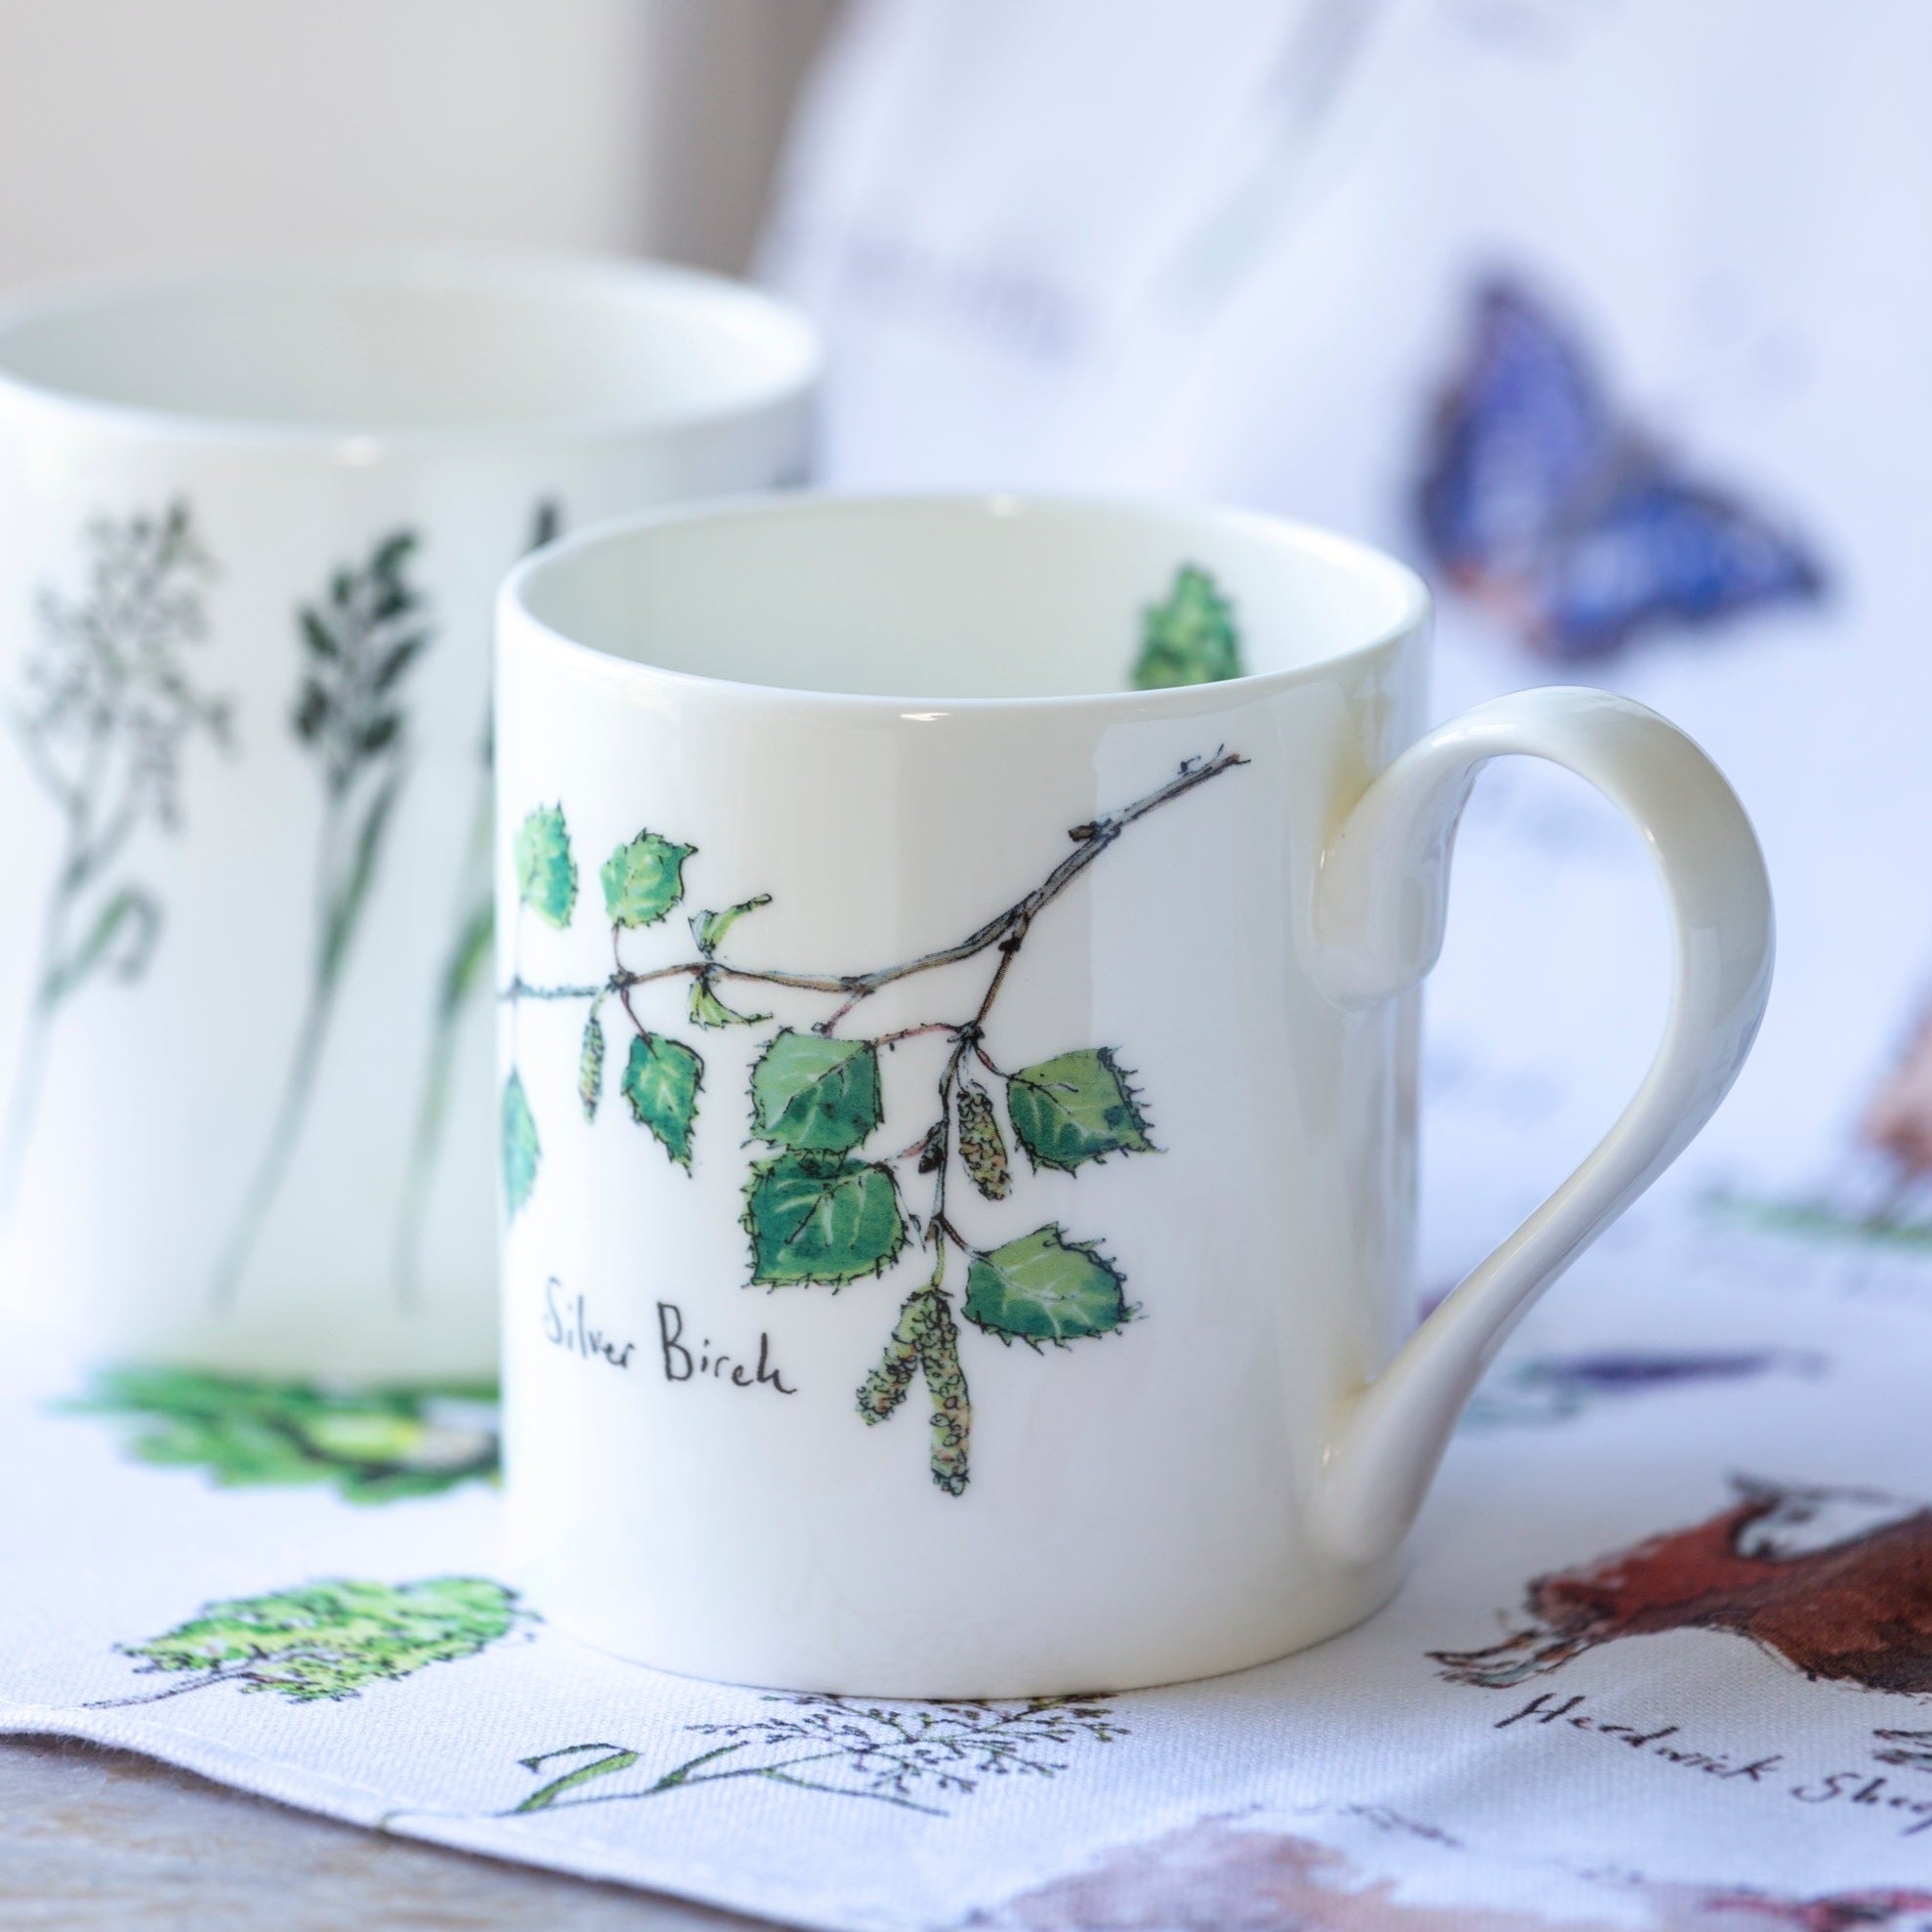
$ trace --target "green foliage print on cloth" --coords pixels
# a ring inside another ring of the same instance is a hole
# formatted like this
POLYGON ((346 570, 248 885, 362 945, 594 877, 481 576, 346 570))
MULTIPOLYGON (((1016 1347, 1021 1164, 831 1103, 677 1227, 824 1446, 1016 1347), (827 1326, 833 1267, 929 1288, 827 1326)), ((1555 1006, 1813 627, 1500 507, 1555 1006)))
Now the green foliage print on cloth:
POLYGON ((115 1645, 124 1656, 141 1659, 140 1674, 175 1674, 184 1680, 156 1691, 93 1701, 88 1708, 105 1708, 152 1701, 221 1683, 237 1683, 244 1694, 273 1692, 295 1703, 353 1699, 371 1685, 407 1676, 431 1664, 474 1657, 530 1614, 517 1609, 515 1592, 480 1577, 438 1577, 399 1585, 352 1578, 325 1580, 261 1596, 207 1603, 194 1617, 145 1643, 115 1645))
MULTIPOLYGON (((449 938, 435 979, 429 1018, 429 1044, 409 1159, 397 1214, 393 1272, 398 1305, 413 1307, 419 1298, 422 1240, 443 1145, 463 1017, 488 988, 494 937, 493 846, 494 836, 493 722, 487 701, 477 742, 474 789, 467 839, 456 863, 457 883, 449 938)), ((547 545, 561 533, 564 514, 558 501, 547 497, 536 503, 524 554, 547 545)))
MULTIPOLYGON (((858 1388, 855 1407, 867 1425, 889 1421, 918 1381, 929 1400, 928 1469, 936 1487, 953 1496, 967 1491, 973 1414, 953 1298, 963 1290, 963 1320, 1005 1344, 1065 1345, 1116 1332, 1133 1318, 1121 1272, 1094 1240, 1071 1238, 1053 1220, 1008 1241, 973 1238, 948 1188, 956 1167, 984 1200, 1003 1201, 1016 1192, 1010 1144, 1024 1148, 1033 1171, 1071 1175, 1105 1157, 1156 1152, 1140 1097, 1112 1046, 1078 1046, 1009 1073, 991 1055, 990 1019, 1036 919, 1141 819, 1246 762, 1229 751, 1188 760, 1146 796, 1071 830, 1071 849, 1033 888, 952 945, 867 972, 836 974, 741 966, 722 955, 738 925, 771 902, 768 895, 688 916, 696 956, 632 965, 626 936, 662 925, 682 900, 698 849, 651 829, 612 851, 600 872, 613 971, 588 984, 534 985, 517 967, 503 996, 511 1007, 512 1057, 503 1099, 505 1207, 514 1220, 537 1187, 539 1129, 515 1054, 516 1012, 522 1001, 584 1001, 589 1009, 576 1051, 579 1111, 595 1124, 607 1071, 602 1010, 621 1012, 631 1030, 620 1086, 632 1116, 687 1173, 694 1161, 704 1065, 700 1048, 645 1023, 636 1009, 647 987, 685 983, 695 1028, 765 1024, 770 1016, 732 1011, 714 988, 722 984, 824 996, 833 1007, 809 1029, 779 1025, 762 1046, 750 1071, 744 1136, 755 1147, 742 1187, 747 1286, 842 1290, 923 1253, 931 1272, 904 1296, 879 1361, 858 1388), (970 1009, 873 1035, 840 1030, 863 1002, 890 985, 979 958, 988 963, 982 995, 970 1009), (880 1057, 917 1040, 935 1042, 930 1111, 913 1123, 890 1123, 880 1057), (923 1213, 908 1204, 906 1168, 932 1186, 923 1213)), ((545 802, 526 813, 512 841, 521 910, 548 924, 569 926, 579 869, 563 805, 545 802)))
POLYGON ((22 686, 8 707, 13 735, 30 776, 60 818, 59 856, 43 901, 24 1029, 15 1063, 0 1159, 0 1205, 12 1199, 25 1156, 56 1016, 84 987, 106 980, 129 986, 142 978, 162 937, 163 907, 155 891, 133 866, 145 833, 180 830, 184 760, 197 737, 226 749, 231 744, 231 706, 197 688, 188 654, 208 636, 204 596, 216 573, 185 501, 176 500, 158 515, 95 519, 84 531, 85 587, 77 600, 45 588, 37 599, 37 638, 22 662, 22 686))
POLYGON ((1209 571, 1190 564, 1179 568, 1167 600, 1148 608, 1144 615, 1142 650, 1134 669, 1133 683, 1140 690, 1163 689, 1222 681, 1242 675, 1243 664, 1233 606, 1221 593, 1209 571))
POLYGON ((709 1784, 752 1780, 940 1816, 991 1778, 1051 1778, 1069 1770, 1069 1750, 1129 1737, 1105 1696, 1041 1697, 1021 1701, 895 1704, 819 1694, 771 1694, 760 1701, 778 1707, 772 1716, 729 1724, 697 1724, 687 1727, 706 1747, 656 1777, 638 1771, 646 1753, 618 1743, 599 1742, 564 1746, 518 1760, 519 1766, 545 1781, 503 1816, 526 1816, 585 1805, 631 1802, 709 1784))
POLYGON ((336 569, 320 598, 295 613, 302 668, 289 724, 314 766, 323 798, 315 880, 316 917, 308 995, 283 1081, 282 1094, 218 1265, 213 1294, 218 1307, 232 1306, 295 1153, 338 997, 408 771, 408 676, 436 635, 421 596, 408 578, 418 540, 404 529, 378 541, 363 566, 336 569))
POLYGON ((133 1455, 151 1464, 202 1468, 222 1487, 331 1484, 351 1502, 371 1503, 441 1493, 466 1482, 494 1479, 499 1464, 494 1388, 458 1384, 365 1390, 333 1389, 310 1383, 199 1373, 163 1366, 123 1366, 99 1373, 87 1397, 69 1406, 75 1411, 132 1418, 138 1423, 130 1444, 133 1455))

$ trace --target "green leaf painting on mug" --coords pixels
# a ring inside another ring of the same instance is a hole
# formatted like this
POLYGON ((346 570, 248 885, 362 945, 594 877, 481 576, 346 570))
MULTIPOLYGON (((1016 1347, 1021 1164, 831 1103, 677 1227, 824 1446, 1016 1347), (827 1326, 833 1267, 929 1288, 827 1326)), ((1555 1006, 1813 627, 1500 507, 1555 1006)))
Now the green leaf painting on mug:
POLYGON ((1141 690, 1175 688, 1228 680, 1242 675, 1244 667, 1233 607, 1207 570, 1190 564, 1179 568, 1167 599, 1145 611, 1142 649, 1134 669, 1134 685, 1141 690))
POLYGON ((183 768, 197 737, 225 750, 231 744, 231 706, 198 688, 189 658, 208 636, 206 596, 217 573, 186 502, 177 498, 158 513, 95 518, 83 531, 84 585, 77 599, 43 589, 34 611, 36 638, 23 659, 21 687, 9 706, 12 735, 29 776, 56 814, 60 828, 56 861, 41 904, 23 1029, 15 1058, 0 1152, 0 1209, 17 1192, 38 1109, 42 1081, 58 1015, 86 986, 107 980, 130 986, 143 978, 162 940, 163 908, 155 888, 129 874, 153 832, 171 836, 182 827, 183 768))
POLYGON ((1034 1166, 1071 1171, 1083 1162, 1112 1154, 1154 1151, 1138 1102, 1111 1048, 1078 1049, 1014 1072, 1008 1083, 1008 1104, 1016 1135, 1034 1166))
POLYGON ((578 889, 578 871, 571 853, 567 827, 561 805, 534 809, 523 819, 514 838, 512 852, 521 903, 559 931, 568 926, 574 910, 578 889))
POLYGON ((782 1154, 754 1163, 747 1183, 743 1224, 751 1241, 751 1283, 773 1287, 809 1284, 838 1286, 883 1271, 897 1259, 907 1237, 891 1169, 835 1155, 782 1154))
POLYGON ((770 894, 761 894, 721 910, 699 912, 692 915, 691 924, 694 942, 706 958, 712 957, 740 918, 772 903, 770 894))
MULTIPOLYGON (((867 1425, 890 1420, 918 1382, 928 1393, 928 1470, 937 1489, 955 1497, 968 1491, 972 1408, 956 1316, 999 1342, 1066 1345, 1118 1332, 1133 1317, 1121 1272, 1093 1239, 1073 1239, 1054 1220, 1015 1239, 972 1239, 950 1179, 961 1171, 983 1202, 1003 1204, 1017 1189, 1009 1147, 1025 1150, 1036 1186, 1060 1184, 1106 1157, 1155 1153, 1144 1105, 1113 1046, 1078 1046, 1009 1072, 994 1056, 991 1018, 1037 920, 1138 822, 1246 762, 1226 748, 1186 760, 1145 795, 1071 829, 1070 845, 1029 890, 950 945, 865 971, 833 972, 738 964, 738 928, 772 903, 769 893, 687 915, 695 955, 633 963, 631 941, 682 904, 697 845, 648 827, 614 849, 599 870, 610 968, 582 983, 538 984, 523 977, 520 928, 506 989, 520 1182, 505 1189, 513 1217, 535 1187, 537 1128, 517 1066, 517 1014, 525 1001, 589 1003, 576 1050, 581 1113, 596 1123, 606 1052, 600 1010, 620 1011, 631 1031, 620 1086, 632 1116, 688 1174, 695 1164, 703 1056, 639 1010, 654 989, 685 983, 685 1020, 700 1033, 771 1023, 770 1012, 734 1007, 726 995, 830 1001, 812 1025, 778 1023, 751 1060, 744 1137, 773 1151, 750 1159, 741 1189, 747 1285, 771 1291, 848 1287, 923 1253, 930 1270, 903 1296, 879 1360, 860 1382, 855 1407, 867 1425), (886 987, 980 959, 987 969, 977 1002, 872 1033, 850 1029, 850 1016, 886 987), (934 1042, 929 1112, 894 1125, 881 1062, 922 1040, 934 1042), (915 1213, 904 1190, 923 1178, 931 1200, 915 1213), (887 1154, 865 1149, 892 1124, 887 1154)), ((562 803, 530 807, 512 838, 519 908, 563 931, 577 909, 576 861, 562 803)), ((1187 567, 1151 631, 1163 650, 1239 665, 1232 611, 1203 571, 1187 567)))
POLYGON ((719 997, 714 989, 712 973, 702 972, 693 978, 688 1004, 689 1017, 694 1026, 707 1029, 720 1029, 731 1027, 759 1025, 773 1017, 768 1012, 743 1013, 727 1006, 719 997))
POLYGON ((407 677, 436 636, 424 597, 410 578, 419 538, 404 528, 380 538, 362 565, 335 569, 322 595, 293 613, 300 672, 289 721, 296 742, 313 763, 322 798, 315 870, 316 922, 307 1000, 296 1027, 280 1096, 217 1265, 212 1299, 220 1311, 234 1305, 300 1140, 341 989, 409 773, 407 677))
POLYGON ((803 1152, 843 1153, 861 1144, 883 1122, 877 1051, 870 1041, 839 1039, 785 1029, 775 1037, 753 1069, 751 1082, 753 1113, 751 1131, 755 1138, 803 1152))
POLYGON ((692 1142, 703 1071, 702 1059, 685 1043, 661 1034, 640 1030, 631 1041, 620 1087, 636 1122, 649 1130, 661 1144, 672 1160, 691 1170, 692 1142))
POLYGON ((683 897, 682 867, 695 850, 645 830, 615 850, 606 861, 600 873, 607 912, 613 925, 628 928, 648 927, 663 919, 683 897))
POLYGON ((1121 1275, 1091 1243, 1070 1242, 1056 1223, 971 1258, 964 1309, 966 1320, 1007 1341, 1056 1342, 1115 1332, 1129 1318, 1121 1275))
POLYGON ((513 1070, 505 1084, 500 1107, 500 1126, 503 1192, 507 1218, 514 1219, 527 1202, 534 1187, 541 1156, 538 1127, 520 1074, 513 1070))

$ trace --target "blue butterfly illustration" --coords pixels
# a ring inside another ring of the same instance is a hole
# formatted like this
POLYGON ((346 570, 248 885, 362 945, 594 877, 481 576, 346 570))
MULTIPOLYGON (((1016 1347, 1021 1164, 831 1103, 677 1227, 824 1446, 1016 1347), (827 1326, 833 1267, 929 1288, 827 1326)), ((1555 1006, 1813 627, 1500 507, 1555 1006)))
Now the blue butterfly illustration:
POLYGON ((1455 586, 1497 610, 1533 649, 1565 661, 1611 653, 1641 633, 1674 627, 1699 627, 1781 603, 1817 599, 1826 589, 1825 571, 1801 538, 1725 490, 1685 476, 1668 453, 1616 417, 1584 349, 1522 286, 1498 277, 1479 289, 1466 360, 1439 404, 1428 434, 1417 500, 1422 535, 1437 565, 1455 586))

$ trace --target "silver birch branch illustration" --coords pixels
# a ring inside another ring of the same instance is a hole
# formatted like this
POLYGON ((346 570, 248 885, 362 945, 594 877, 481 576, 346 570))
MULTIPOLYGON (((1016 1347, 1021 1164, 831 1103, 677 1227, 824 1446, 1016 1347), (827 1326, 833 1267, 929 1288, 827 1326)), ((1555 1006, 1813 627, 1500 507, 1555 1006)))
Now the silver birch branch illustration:
POLYGON ((291 723, 296 737, 316 762, 323 788, 324 809, 317 865, 314 958, 308 996, 276 1112, 217 1269, 213 1297, 218 1308, 232 1306, 300 1136, 336 1000, 408 767, 406 714, 400 699, 408 670, 433 640, 422 598, 404 576, 417 542, 413 533, 399 530, 378 544, 363 568, 337 570, 323 600, 297 612, 305 668, 291 723))
MULTIPOLYGON (((492 717, 487 699, 479 739, 479 773, 463 855, 451 937, 436 980, 429 1050, 410 1155, 398 1214, 394 1266, 397 1300, 405 1309, 418 1302, 423 1226, 442 1148, 463 1018, 487 984, 494 929, 491 855, 494 810, 492 717)), ((547 498, 536 504, 525 554, 544 547, 562 533, 563 516, 559 502, 547 498)))
POLYGON ((39 644, 23 667, 25 690, 9 720, 31 776, 59 811, 62 828, 59 860, 42 907, 34 979, 8 1106, 4 1148, 0 1150, 0 1205, 13 1198, 32 1132, 50 1039, 58 1013, 85 985, 105 974, 126 985, 141 979, 159 942, 163 913, 157 895, 123 869, 128 851, 146 827, 173 834, 181 823, 181 766, 186 745, 198 734, 226 748, 231 739, 231 706, 197 689, 183 656, 206 636, 204 593, 215 572, 183 500, 159 514, 97 520, 86 530, 87 587, 77 602, 44 590, 38 605, 39 644))
POLYGON ((598 875, 610 927, 613 971, 594 984, 532 985, 521 973, 521 919, 526 913, 561 931, 572 924, 580 888, 564 808, 550 804, 527 813, 513 842, 519 899, 518 962, 502 996, 512 1007, 512 1051, 501 1106, 504 1204, 513 1221, 533 1194, 543 1155, 538 1124, 517 1063, 515 1010, 523 1000, 588 1002, 578 1060, 578 1096, 587 1122, 602 1106, 608 1049, 601 1013, 613 1003, 632 1032, 618 1086, 633 1117, 689 1172, 705 1064, 693 1046, 645 1025, 636 1002, 642 987, 683 979, 693 1029, 763 1025, 772 1015, 734 1010, 719 989, 782 987, 837 1002, 808 1032, 780 1026, 751 1069, 749 1137, 773 1151, 751 1162, 742 1208, 751 1287, 842 1286, 892 1268, 911 1243, 931 1251, 931 1276, 906 1296, 879 1362, 859 1386, 855 1405, 867 1425, 889 1420, 920 1379, 929 1399, 929 1467, 936 1486, 956 1497, 968 1487, 972 1411, 954 1314, 997 1339, 1038 1347, 1114 1333, 1133 1317, 1121 1269, 1094 1241, 1071 1239, 1057 1221, 996 1245, 974 1240, 948 1189, 956 1166, 984 1199, 1004 1200, 1015 1185, 994 1091, 1003 1095, 1007 1124, 1032 1167, 1070 1174, 1106 1156, 1155 1152, 1142 1100, 1113 1047, 1081 1045, 1010 1071, 989 1051, 988 1022, 1038 918, 1139 821, 1247 761, 1227 749, 1188 760, 1147 795, 1071 830, 1072 849, 1030 891, 952 945, 862 973, 835 974, 737 965, 720 955, 733 928, 770 903, 769 895, 690 917, 695 955, 646 969, 624 963, 625 934, 662 922, 685 896, 684 870, 696 849, 647 829, 612 852, 598 875), (866 1036, 838 1031, 867 998, 910 978, 983 957, 993 961, 982 995, 971 1010, 866 1036), (897 1155, 865 1159, 859 1150, 885 1126, 879 1056, 924 1038, 941 1042, 934 1115, 897 1155), (908 1166, 932 1182, 924 1217, 905 1208, 899 1170, 908 1166), (948 1282, 949 1253, 964 1275, 948 1282))

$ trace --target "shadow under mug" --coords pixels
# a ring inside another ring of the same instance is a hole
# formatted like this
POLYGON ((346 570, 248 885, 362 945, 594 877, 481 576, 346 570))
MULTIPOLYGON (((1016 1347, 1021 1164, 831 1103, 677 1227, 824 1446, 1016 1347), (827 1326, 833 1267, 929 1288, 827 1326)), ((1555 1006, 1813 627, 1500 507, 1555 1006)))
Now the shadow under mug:
POLYGON ((1124 1688, 1244 1667, 1330 1636, 1380 1605, 1454 1419, 1499 1341, 1530 1302, 1681 1150, 1732 1083, 1769 989, 1773 917, 1758 844, 1730 787, 1688 737, 1631 700, 1574 688, 1521 692, 1425 731, 1428 595, 1407 568, 1358 545, 1259 516, 1120 502, 805 498, 662 514, 585 533, 521 567, 500 598, 498 908, 507 1473, 515 1563, 548 1617, 597 1646, 675 1671, 794 1689, 917 1697, 1004 1697, 1124 1688), (1510 752, 1566 765, 1617 804, 1656 856, 1675 922, 1675 998, 1663 1044, 1636 1099, 1578 1170, 1410 1335, 1418 986, 1440 949, 1452 832, 1479 768, 1510 752), (1138 651, 1153 675, 1214 681, 1130 690, 1138 651))
POLYGON ((494 1370, 494 1167, 491 1150, 489 602, 509 566, 564 526, 678 497, 800 480, 819 351, 803 319, 746 288, 681 271, 620 261, 516 252, 387 249, 231 260, 130 275, 36 299, 0 315, 0 697, 13 729, 0 746, 1 883, 11 912, 0 951, 0 1197, 9 1287, 84 1327, 94 1353, 244 1371, 421 1380, 486 1377, 494 1370))

